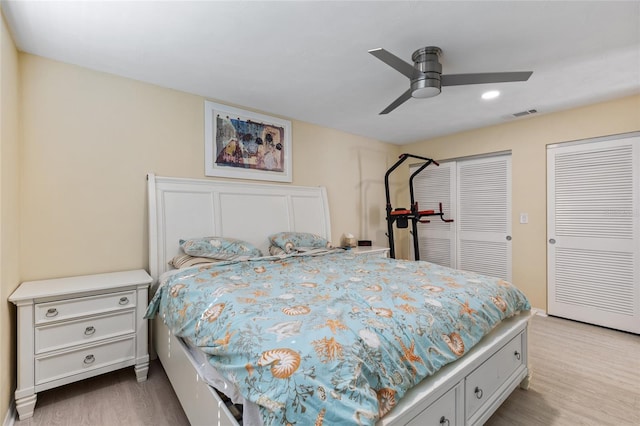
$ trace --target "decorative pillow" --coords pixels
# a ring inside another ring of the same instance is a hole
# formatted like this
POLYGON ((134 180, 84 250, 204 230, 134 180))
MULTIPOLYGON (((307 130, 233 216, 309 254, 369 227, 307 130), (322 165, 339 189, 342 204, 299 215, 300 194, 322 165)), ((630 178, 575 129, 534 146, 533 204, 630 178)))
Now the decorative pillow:
POLYGON ((200 264, 217 262, 217 260, 211 258, 201 257, 194 257, 184 253, 176 255, 173 259, 169 261, 169 265, 177 269, 185 268, 200 264))
POLYGON ((287 253, 280 247, 274 245, 270 245, 269 249, 269 253, 274 256, 279 256, 287 253))
POLYGON ((296 251, 300 248, 331 248, 330 242, 324 238, 316 234, 299 232, 281 232, 269 236, 269 240, 272 246, 278 247, 288 254, 296 251))
POLYGON ((180 245, 182 249, 186 254, 197 257, 203 257, 220 260, 232 260, 241 257, 262 257, 261 251, 251 244, 245 241, 235 239, 220 237, 205 237, 203 238, 197 238, 186 240, 180 240, 180 245))

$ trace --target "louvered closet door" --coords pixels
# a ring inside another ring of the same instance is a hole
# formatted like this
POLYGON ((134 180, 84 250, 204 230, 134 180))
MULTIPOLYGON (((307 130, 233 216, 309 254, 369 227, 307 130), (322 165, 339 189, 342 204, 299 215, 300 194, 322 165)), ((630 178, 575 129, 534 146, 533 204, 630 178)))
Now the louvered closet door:
POLYGON ((458 186, 457 203, 458 214, 456 223, 458 239, 457 248, 457 268, 477 272, 511 281, 511 155, 503 155, 458 162, 457 182, 458 186))
POLYGON ((620 139, 551 147, 547 150, 548 185, 548 310, 550 314, 640 334, 640 201, 640 136, 636 135, 620 139))
MULTIPOLYGON (((422 171, 414 180, 414 196, 419 206, 419 210, 431 210, 438 211, 439 203, 443 203, 443 210, 446 218, 455 217, 455 206, 453 202, 456 185, 456 162, 440 163, 440 166, 431 165, 422 171)), ((420 259, 450 267, 455 267, 455 223, 445 223, 438 217, 431 217, 429 224, 418 224, 420 259)), ((410 167, 410 174, 418 169, 419 165, 410 167)), ((411 244, 411 259, 415 258, 413 252, 413 244, 411 244)))

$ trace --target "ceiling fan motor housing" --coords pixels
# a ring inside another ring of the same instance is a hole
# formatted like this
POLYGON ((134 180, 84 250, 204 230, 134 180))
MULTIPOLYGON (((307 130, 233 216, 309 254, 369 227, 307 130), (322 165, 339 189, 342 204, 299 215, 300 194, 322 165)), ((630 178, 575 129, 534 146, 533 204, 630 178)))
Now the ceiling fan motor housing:
POLYGON ((434 46, 430 46, 416 50, 412 55, 412 59, 414 63, 414 67, 416 71, 414 76, 411 80, 411 96, 415 98, 428 98, 440 94, 441 90, 441 79, 442 67, 439 61, 439 56, 441 53, 441 49, 434 46))

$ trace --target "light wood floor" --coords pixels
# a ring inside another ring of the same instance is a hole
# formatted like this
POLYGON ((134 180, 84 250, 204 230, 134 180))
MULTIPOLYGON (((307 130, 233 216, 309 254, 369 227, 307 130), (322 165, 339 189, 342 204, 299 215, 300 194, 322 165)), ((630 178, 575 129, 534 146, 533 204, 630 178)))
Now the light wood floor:
MULTIPOLYGON (((609 425, 640 425, 640 336, 551 317, 535 316, 531 323, 529 356, 533 375, 529 391, 517 389, 486 424, 490 426, 545 425, 569 426, 584 425, 604 426, 609 425)), ((148 382, 137 383, 132 368, 123 370, 40 393, 33 419, 16 422, 16 426, 90 425, 94 426, 133 425, 179 426, 189 424, 159 363, 155 361, 151 365, 148 382)))
POLYGON ((529 391, 517 389, 486 424, 489 426, 546 425, 592 425, 596 426, 615 425, 640 425, 640 336, 553 317, 535 316, 532 322, 529 335, 529 363, 533 373, 529 391))
POLYGON ((132 426, 142 425, 157 426, 188 426, 189 423, 165 374, 158 360, 151 362, 147 382, 137 383, 133 367, 106 374, 39 393, 33 418, 15 422, 17 426, 132 426))

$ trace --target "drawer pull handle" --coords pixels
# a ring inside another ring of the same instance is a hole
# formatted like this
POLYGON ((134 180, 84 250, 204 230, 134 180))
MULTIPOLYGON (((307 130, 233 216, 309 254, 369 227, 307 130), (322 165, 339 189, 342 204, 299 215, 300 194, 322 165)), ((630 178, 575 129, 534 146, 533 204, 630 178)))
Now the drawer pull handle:
POLYGON ((440 419, 439 424, 445 426, 449 426, 450 424, 449 420, 443 416, 440 419))
POLYGON ((518 361, 519 360, 521 359, 521 355, 520 352, 516 351, 515 350, 514 355, 518 361))
POLYGON ((96 331, 95 327, 91 326, 87 326, 84 332, 84 334, 88 336, 93 335, 96 331))
POLYGON ((95 360, 95 359, 94 355, 90 354, 85 357, 83 362, 87 365, 92 364, 95 360))
POLYGON ((49 308, 45 314, 45 316, 50 318, 58 315, 58 312, 56 308, 49 308))
POLYGON ((476 399, 481 399, 483 396, 483 390, 478 387, 476 387, 474 391, 475 395, 478 398, 476 399))
POLYGON ((121 305, 125 305, 128 304, 129 300, 127 297, 121 297, 119 300, 119 304, 121 305))

